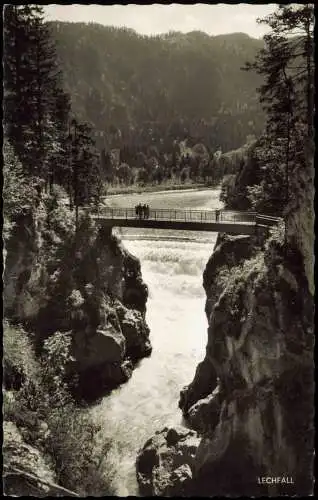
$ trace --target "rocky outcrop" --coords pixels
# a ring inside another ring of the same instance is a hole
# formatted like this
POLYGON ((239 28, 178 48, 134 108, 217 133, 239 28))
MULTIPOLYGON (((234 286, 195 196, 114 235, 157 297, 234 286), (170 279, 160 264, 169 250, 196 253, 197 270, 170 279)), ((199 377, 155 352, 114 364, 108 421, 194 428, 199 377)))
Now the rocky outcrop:
MULTIPOLYGON (((264 244, 259 245, 255 238, 220 235, 204 273, 204 285, 207 296, 206 311, 209 323, 206 356, 197 368, 194 379, 181 393, 179 404, 188 425, 197 431, 200 440, 192 463, 183 462, 191 468, 191 479, 184 481, 183 496, 239 496, 310 495, 313 488, 313 409, 314 405, 313 368, 313 298, 309 288, 303 257, 298 247, 286 242, 282 228, 277 228, 264 244)), ((154 494, 158 484, 164 484, 164 478, 168 477, 169 493, 180 480, 171 473, 170 463, 158 462, 159 449, 164 445, 154 439, 150 446, 156 465, 147 470, 146 459, 140 484, 142 488, 147 484, 147 494, 154 494)), ((140 463, 136 468, 140 475, 140 463)))
POLYGON ((215 389, 209 395, 204 398, 200 399, 189 408, 187 412, 187 420, 190 426, 197 431, 202 434, 208 432, 212 432, 215 428, 219 420, 222 398, 222 393, 221 389, 218 384, 215 389))
MULTIPOLYGON (((249 236, 233 236, 222 234, 217 239, 214 250, 206 266, 203 276, 203 283, 207 296, 205 310, 208 320, 212 317, 216 305, 220 296, 225 288, 230 276, 230 269, 236 266, 242 265, 246 259, 251 258, 257 252, 257 243, 255 239, 249 236)), ((198 365, 193 382, 181 391, 179 405, 182 410, 185 417, 189 417, 189 409, 192 408, 191 416, 198 415, 199 410, 200 400, 205 408, 209 406, 208 400, 213 408, 215 407, 215 401, 219 399, 219 391, 220 391, 217 371, 211 363, 207 355, 204 360, 198 365), (217 387, 217 396, 213 393, 217 387)))
POLYGON ((194 457, 200 441, 195 431, 186 429, 182 427, 172 428, 166 428, 161 431, 156 433, 155 436, 147 441, 137 457, 137 478, 141 495, 146 496, 188 496, 192 482, 194 462, 194 457))
POLYGON ((214 306, 224 288, 229 276, 228 272, 232 267, 242 265, 244 261, 252 257, 256 253, 258 246, 256 238, 249 236, 236 236, 224 234, 219 234, 212 254, 208 261, 203 274, 203 286, 207 295, 205 312, 208 318, 210 317, 214 306))
POLYGON ((213 495, 310 494, 312 487, 312 458, 313 444, 312 419, 313 397, 313 362, 312 358, 313 338, 313 304, 302 262, 302 258, 297 249, 290 248, 287 260, 283 239, 273 237, 267 244, 265 251, 250 251, 251 258, 242 263, 240 247, 237 261, 227 259, 228 271, 226 280, 220 262, 215 266, 216 257, 212 257, 207 265, 204 282, 208 297, 207 308, 209 323, 207 353, 192 383, 182 394, 180 404, 190 424, 203 435, 195 458, 194 487, 196 494, 209 496, 213 495), (260 484, 258 477, 291 477, 294 484, 260 484), (205 388, 203 400, 201 391, 205 381, 205 388))
POLYGON ((83 395, 103 393, 128 379, 136 362, 141 358, 150 354, 149 329, 145 321, 145 314, 148 291, 142 280, 139 261, 126 250, 107 228, 99 227, 85 214, 81 215, 79 229, 75 236, 72 223, 73 217, 66 207, 58 204, 50 208, 45 200, 32 215, 21 216, 16 222, 9 240, 5 242, 6 252, 6 263, 4 275, 4 295, 5 315, 8 319, 17 321, 36 334, 36 339, 39 346, 45 338, 57 331, 72 335, 72 353, 74 360, 71 370, 79 375, 80 391, 83 395))
POLYGON ((126 344, 126 352, 130 359, 137 360, 144 356, 147 356, 151 351, 151 345, 149 339, 149 329, 147 325, 143 320, 143 317, 140 311, 129 309, 123 306, 120 301, 116 300, 114 303, 114 307, 119 321, 119 325, 122 331, 126 344))
POLYGON ((104 390, 109 390, 114 388, 118 385, 127 381, 131 375, 135 363, 141 358, 149 355, 152 349, 149 339, 149 329, 140 311, 128 309, 117 299, 110 301, 105 296, 99 304, 98 313, 98 326, 93 328, 89 322, 84 329, 77 331, 73 338, 73 354, 75 361, 74 369, 80 376, 80 384, 83 394, 92 397, 97 396, 104 390))
POLYGON ((217 385, 217 376, 216 372, 206 358, 198 365, 193 382, 188 386, 182 389, 180 395, 179 406, 182 410, 185 417, 188 417, 190 408, 192 408, 195 403, 204 399, 211 394, 217 385))

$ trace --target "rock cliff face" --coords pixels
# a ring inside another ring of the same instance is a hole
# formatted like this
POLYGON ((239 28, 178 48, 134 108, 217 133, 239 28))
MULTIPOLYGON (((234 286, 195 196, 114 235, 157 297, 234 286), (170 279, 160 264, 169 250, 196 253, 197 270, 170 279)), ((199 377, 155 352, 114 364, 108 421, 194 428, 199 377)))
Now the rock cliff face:
POLYGON ((88 217, 82 216, 77 236, 70 222, 71 218, 66 208, 57 205, 50 210, 42 203, 33 215, 23 216, 17 221, 10 239, 6 243, 6 256, 4 278, 4 298, 5 316, 22 324, 36 334, 38 345, 47 337, 57 331, 71 335, 74 363, 71 373, 76 372, 79 376, 81 394, 94 396, 116 386, 129 378, 135 362, 142 357, 150 354, 149 330, 145 320, 147 288, 142 280, 139 261, 125 250, 108 230, 96 227, 88 217))
POLYGON ((314 296, 314 260, 315 228, 315 213, 314 200, 315 196, 314 183, 315 172, 314 163, 314 145, 307 148, 309 152, 307 153, 306 164, 303 168, 293 169, 290 173, 290 190, 289 203, 286 209, 286 227, 287 237, 290 244, 298 248, 303 257, 304 268, 308 282, 310 293, 314 296))
MULTIPOLYGON (((253 237, 219 236, 213 253, 204 271, 204 286, 207 294, 206 311, 209 322, 208 339, 205 358, 198 366, 193 382, 182 390, 179 404, 190 426, 198 432, 201 438, 192 463, 188 464, 191 469, 191 478, 186 491, 187 495, 211 496, 220 495, 309 495, 312 491, 313 422, 313 302, 302 254, 297 247, 285 246, 283 234, 278 230, 261 247, 253 237), (281 483, 261 483, 264 477, 281 477, 281 483)), ((140 457, 137 463, 137 473, 140 472, 140 457)), ((154 480, 153 469, 148 476, 154 480)), ((142 458, 146 448, 139 453, 142 458)))

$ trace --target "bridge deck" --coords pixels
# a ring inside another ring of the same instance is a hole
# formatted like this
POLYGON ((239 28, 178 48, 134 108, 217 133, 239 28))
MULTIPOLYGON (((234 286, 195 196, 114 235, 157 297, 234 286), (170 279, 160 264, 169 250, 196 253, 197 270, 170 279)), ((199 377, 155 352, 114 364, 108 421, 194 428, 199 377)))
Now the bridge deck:
POLYGON ((191 210, 169 209, 150 209, 148 213, 144 214, 136 214, 135 208, 117 208, 103 207, 99 212, 93 215, 94 219, 100 223, 109 227, 117 226, 122 227, 134 227, 185 230, 224 232, 243 234, 254 234, 256 226, 263 227, 271 226, 278 223, 281 219, 262 215, 252 212, 238 212, 222 210, 191 210))

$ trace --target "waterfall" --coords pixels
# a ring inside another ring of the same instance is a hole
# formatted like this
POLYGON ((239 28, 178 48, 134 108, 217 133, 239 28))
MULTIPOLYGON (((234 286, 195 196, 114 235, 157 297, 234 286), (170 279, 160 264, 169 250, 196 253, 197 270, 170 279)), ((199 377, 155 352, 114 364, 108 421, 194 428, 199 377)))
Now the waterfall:
MULTIPOLYGON (((180 390, 192 380, 197 365, 204 357, 207 335, 207 320, 204 313, 205 295, 202 285, 202 274, 213 249, 218 234, 182 231, 139 229, 120 229, 119 232, 124 244, 129 251, 140 259, 143 278, 149 289, 146 318, 151 331, 152 355, 139 363, 129 381, 106 397, 94 409, 96 416, 103 426, 104 437, 111 442, 111 447, 104 467, 112 472, 112 485, 118 496, 139 495, 135 473, 135 461, 138 451, 149 437, 165 426, 180 424, 182 419, 178 404, 180 390)), ((177 203, 185 208, 219 208, 218 192, 209 190, 187 193, 164 193, 165 206, 177 203)), ((131 199, 116 197, 116 204, 138 203, 140 198, 131 199)), ((160 209, 159 200, 151 200, 156 206, 160 209)), ((164 197, 161 193, 155 193, 159 199, 164 197)))

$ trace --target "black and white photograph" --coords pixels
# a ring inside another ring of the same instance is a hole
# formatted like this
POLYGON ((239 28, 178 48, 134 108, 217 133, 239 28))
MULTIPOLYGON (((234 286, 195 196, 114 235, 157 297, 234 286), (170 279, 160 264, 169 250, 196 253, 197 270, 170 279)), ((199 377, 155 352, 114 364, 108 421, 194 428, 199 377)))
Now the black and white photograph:
POLYGON ((3 287, 2 480, 4 497, 241 497, 314 496, 314 343, 315 287, 314 272, 315 46, 314 41, 315 5, 306 3, 217 3, 85 4, 4 4, 3 9, 3 213, 3 287))

